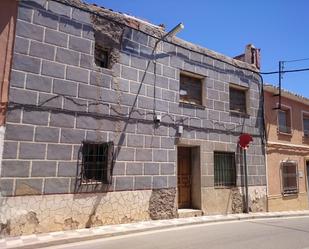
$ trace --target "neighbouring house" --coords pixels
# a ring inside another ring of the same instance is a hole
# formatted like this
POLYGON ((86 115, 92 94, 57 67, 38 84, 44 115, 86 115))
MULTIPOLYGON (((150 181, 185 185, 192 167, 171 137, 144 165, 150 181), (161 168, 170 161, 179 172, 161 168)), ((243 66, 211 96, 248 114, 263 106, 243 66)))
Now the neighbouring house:
POLYGON ((269 211, 295 210, 308 209, 308 189, 309 155, 309 99, 281 89, 281 100, 279 103, 278 94, 279 90, 273 86, 267 85, 264 87, 265 95, 265 118, 267 141, 266 158, 268 182, 268 207, 269 211))
POLYGON ((157 26, 132 16, 72 0, 1 0, 1 26, 6 26, 7 34, 1 32, 1 36, 10 37, 0 47, 1 51, 7 51, 7 59, 1 62, 6 67, 6 79, 1 81, 3 131, 0 188, 0 224, 2 234, 15 235, 129 222, 141 220, 174 218, 182 215, 182 209, 195 209, 191 215, 238 213, 243 211, 244 164, 238 142, 239 134, 248 133, 254 137, 247 153, 250 211, 266 211, 266 176, 263 137, 262 89, 259 74, 259 52, 251 45, 247 46, 245 54, 233 59, 174 37, 163 37, 166 33, 162 26, 157 26), (15 38, 11 71, 7 70, 11 63, 12 34, 15 38), (2 7, 4 3, 9 4, 11 12, 2 7))

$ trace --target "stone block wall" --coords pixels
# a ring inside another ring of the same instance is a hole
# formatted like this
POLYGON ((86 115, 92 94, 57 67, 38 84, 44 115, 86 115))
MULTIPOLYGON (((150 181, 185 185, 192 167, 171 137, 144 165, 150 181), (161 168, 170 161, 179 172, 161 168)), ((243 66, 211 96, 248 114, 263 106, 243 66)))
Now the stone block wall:
MULTIPOLYGON (((84 10, 54 0, 24 0, 19 2, 15 47, 11 75, 9 99, 0 183, 1 196, 9 196, 77 193, 88 192, 103 192, 169 189, 176 199, 177 175, 177 146, 179 142, 178 125, 182 124, 185 128, 181 138, 191 140, 203 140, 206 148, 208 140, 211 145, 202 157, 201 186, 213 187, 213 151, 223 149, 236 152, 238 135, 244 131, 253 134, 254 142, 248 151, 249 181, 250 186, 266 186, 264 155, 261 142, 262 126, 262 119, 259 78, 251 66, 177 39, 172 42, 159 42, 154 54, 156 39, 151 35, 146 35, 144 31, 159 28, 147 27, 141 31, 123 24, 131 22, 120 22, 126 17, 117 13, 115 19, 118 23, 115 29, 109 28, 111 20, 100 17, 84 10), (115 162, 112 174, 112 183, 107 186, 91 186, 81 184, 78 179, 80 170, 80 149, 82 140, 113 141, 115 145, 115 162), (179 102, 179 77, 181 70, 205 76, 203 87, 205 106, 195 106, 179 102), (99 68, 94 64, 95 33, 99 30, 105 35, 117 38, 120 46, 113 51, 114 60, 111 69, 99 68), (229 108, 229 83, 248 87, 250 104, 248 116, 231 115, 229 108), (153 123, 154 114, 161 114, 162 120, 159 126, 153 123)), ((100 15, 108 15, 107 10, 100 15)), ((238 183, 242 177, 240 172, 238 183)))

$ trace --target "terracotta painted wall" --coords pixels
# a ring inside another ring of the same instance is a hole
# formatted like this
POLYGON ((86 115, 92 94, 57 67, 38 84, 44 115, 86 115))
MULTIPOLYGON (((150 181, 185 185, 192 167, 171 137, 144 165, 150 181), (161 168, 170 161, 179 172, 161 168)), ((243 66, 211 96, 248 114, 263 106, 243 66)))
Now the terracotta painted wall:
POLYGON ((282 106, 291 108, 291 135, 278 133, 278 111, 273 109, 278 102, 278 97, 273 97, 273 93, 265 91, 265 115, 267 139, 267 157, 268 179, 268 203, 270 211, 306 209, 308 208, 307 185, 305 161, 307 158, 309 161, 309 139, 304 137, 302 116, 304 111, 309 113, 309 105, 282 96, 282 106), (282 195, 280 164, 282 160, 292 160, 297 162, 300 175, 298 178, 299 186, 299 191, 298 195, 292 195, 287 197, 282 195))
POLYGON ((273 97, 273 93, 267 92, 265 90, 265 111, 266 129, 268 140, 273 142, 288 143, 309 146, 309 139, 305 140, 303 136, 302 111, 305 111, 309 113, 309 105, 304 104, 287 98, 282 96, 282 106, 288 106, 292 108, 291 117, 292 115, 292 135, 288 135, 278 134, 277 129, 277 110, 273 110, 274 107, 276 107, 276 103, 278 103, 278 97, 273 97))
POLYGON ((12 59, 12 54, 14 42, 15 31, 15 27, 17 12, 17 2, 14 0, 1 0, 0 3, 0 55, 1 53, 0 60, 0 120, 0 125, 3 125, 5 121, 5 112, 8 99, 8 88, 10 75, 10 71, 12 59))

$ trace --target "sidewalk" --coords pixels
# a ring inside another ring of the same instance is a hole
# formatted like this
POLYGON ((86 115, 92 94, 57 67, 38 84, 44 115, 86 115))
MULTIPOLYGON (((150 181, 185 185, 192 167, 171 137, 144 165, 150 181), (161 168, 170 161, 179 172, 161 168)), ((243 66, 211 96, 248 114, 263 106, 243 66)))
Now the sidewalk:
POLYGON ((225 221, 246 220, 264 218, 294 217, 303 216, 309 216, 309 210, 305 210, 303 211, 295 211, 277 212, 261 213, 239 214, 220 215, 204 216, 185 218, 172 219, 168 220, 146 221, 134 223, 114 225, 108 225, 99 227, 95 227, 87 229, 82 229, 66 231, 53 232, 49 233, 28 235, 16 237, 8 237, 0 240, 0 248, 4 249, 7 248, 32 248, 40 248, 46 246, 58 245, 81 241, 103 238, 147 231, 163 229, 181 226, 218 222, 225 221))

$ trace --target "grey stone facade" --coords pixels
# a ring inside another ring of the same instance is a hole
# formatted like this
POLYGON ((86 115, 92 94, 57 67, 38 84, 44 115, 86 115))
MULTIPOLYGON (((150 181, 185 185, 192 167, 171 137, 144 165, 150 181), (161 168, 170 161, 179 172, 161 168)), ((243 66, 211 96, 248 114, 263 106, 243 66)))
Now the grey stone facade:
MULTIPOLYGON (((94 191, 82 186, 78 180, 80 148, 82 140, 114 141, 116 158, 112 174, 112 182, 110 186, 104 186, 104 191, 113 191, 155 189, 175 189, 177 185, 177 147, 182 139, 199 140, 210 147, 203 150, 201 165, 201 187, 214 187, 212 152, 224 144, 225 150, 238 152, 237 147, 238 136, 245 131, 254 135, 254 141, 248 150, 249 186, 266 186, 264 155, 261 138, 262 132, 261 92, 259 78, 253 66, 176 39, 171 42, 160 42, 154 56, 153 51, 156 40, 152 33, 148 35, 143 31, 121 24, 121 41, 118 59, 111 69, 98 68, 94 62, 94 18, 91 13, 54 1, 36 0, 20 1, 16 32, 16 38, 11 76, 9 99, 0 183, 2 196, 72 193, 94 191), (179 102, 179 75, 182 70, 204 76, 204 106, 195 106, 179 102), (229 107, 229 83, 249 87, 249 116, 231 115, 229 107), (154 114, 161 114, 162 120, 159 126, 153 123, 154 114), (177 128, 180 123, 185 127, 182 135, 177 134, 177 128)), ((238 187, 242 184, 241 162, 238 162, 238 187)), ((155 33, 161 32, 158 27, 149 26, 148 30, 155 29, 155 33)), ((103 18, 103 22, 114 22, 103 18)))

